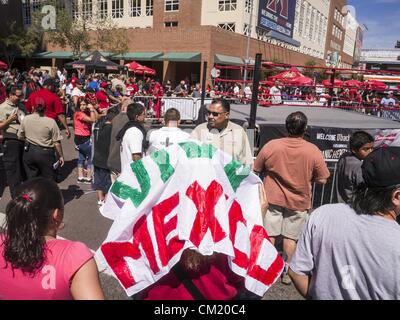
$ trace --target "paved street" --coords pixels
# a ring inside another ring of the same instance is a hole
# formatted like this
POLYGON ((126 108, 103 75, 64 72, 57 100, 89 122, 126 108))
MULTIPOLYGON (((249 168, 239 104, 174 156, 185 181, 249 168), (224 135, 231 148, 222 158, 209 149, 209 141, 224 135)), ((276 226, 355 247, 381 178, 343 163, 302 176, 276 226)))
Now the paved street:
MULTIPOLYGON (((89 185, 81 184, 77 184, 76 160, 77 156, 77 152, 74 148, 73 139, 68 140, 66 138, 63 142, 63 148, 66 162, 62 172, 63 180, 59 185, 65 200, 65 212, 64 221, 66 225, 64 229, 58 234, 63 238, 76 241, 80 241, 88 245, 91 250, 96 251, 106 237, 112 221, 105 218, 101 215, 98 209, 96 195, 89 185)), ((100 275, 105 294, 108 299, 122 300, 127 298, 125 293, 114 278, 102 272, 100 275)), ((277 282, 268 292, 264 298, 281 300, 284 299, 301 299, 293 285, 287 286, 277 282)), ((0 212, 5 212, 6 206, 10 198, 8 188, 6 188, 0 201, 0 212)), ((5 214, 0 214, 0 226, 5 214)), ((1 179, 5 179, 2 175, 1 179)))

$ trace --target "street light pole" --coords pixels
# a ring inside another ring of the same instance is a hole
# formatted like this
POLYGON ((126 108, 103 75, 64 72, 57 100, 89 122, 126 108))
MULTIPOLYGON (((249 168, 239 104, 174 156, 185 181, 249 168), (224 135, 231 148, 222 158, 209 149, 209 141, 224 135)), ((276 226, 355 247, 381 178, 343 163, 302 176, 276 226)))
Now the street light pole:
POLYGON ((246 85, 247 75, 247 67, 249 60, 249 56, 250 42, 252 30, 252 20, 253 14, 254 0, 251 0, 250 17, 248 32, 247 37, 247 41, 246 56, 245 61, 244 77, 243 79, 244 81, 243 90, 246 85))

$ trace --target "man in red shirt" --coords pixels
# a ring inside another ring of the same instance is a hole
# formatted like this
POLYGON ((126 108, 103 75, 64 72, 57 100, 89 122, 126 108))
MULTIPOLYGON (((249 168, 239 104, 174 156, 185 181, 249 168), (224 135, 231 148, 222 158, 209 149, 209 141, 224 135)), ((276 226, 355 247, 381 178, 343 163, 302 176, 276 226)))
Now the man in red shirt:
POLYGON ((110 104, 106 90, 107 86, 107 82, 102 82, 100 88, 100 89, 95 95, 98 102, 100 111, 106 110, 109 108, 110 104))
POLYGON ((29 97, 26 103, 26 110, 31 114, 34 108, 39 104, 43 104, 45 107, 45 116, 55 120, 59 120, 62 124, 65 129, 65 132, 68 139, 71 134, 67 124, 63 106, 60 97, 55 94, 55 83, 53 79, 47 79, 44 83, 43 87, 39 90, 32 93, 29 97))
POLYGON ((128 78, 126 82, 126 95, 130 97, 133 97, 138 91, 138 87, 136 83, 136 78, 128 78))

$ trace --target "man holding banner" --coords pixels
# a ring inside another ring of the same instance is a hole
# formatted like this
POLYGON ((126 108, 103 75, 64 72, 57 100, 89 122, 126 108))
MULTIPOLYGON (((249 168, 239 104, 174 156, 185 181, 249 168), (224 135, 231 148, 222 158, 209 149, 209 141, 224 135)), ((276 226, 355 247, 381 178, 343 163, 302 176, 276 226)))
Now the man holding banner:
POLYGON ((100 212, 114 221, 107 237, 97 253, 97 261, 111 271, 129 296, 142 299, 237 299, 260 298, 279 278, 284 266, 283 260, 271 242, 263 226, 262 218, 265 200, 260 195, 262 181, 251 171, 249 166, 240 163, 228 154, 211 145, 189 140, 154 152, 150 155, 131 163, 128 170, 123 171, 111 188, 106 202, 100 212))

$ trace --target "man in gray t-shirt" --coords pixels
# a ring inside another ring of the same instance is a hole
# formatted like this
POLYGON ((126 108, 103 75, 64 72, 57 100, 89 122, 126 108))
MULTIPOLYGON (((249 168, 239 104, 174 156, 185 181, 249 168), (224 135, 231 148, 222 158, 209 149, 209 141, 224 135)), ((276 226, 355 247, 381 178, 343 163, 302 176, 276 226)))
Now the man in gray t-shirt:
POLYGON ((358 191, 353 198, 352 207, 346 204, 338 204, 322 206, 312 213, 300 237, 296 251, 291 262, 289 274, 299 292, 305 297, 313 299, 380 299, 400 299, 400 227, 395 220, 400 213, 400 147, 389 147, 375 150, 363 160, 362 171, 365 188, 358 191))

